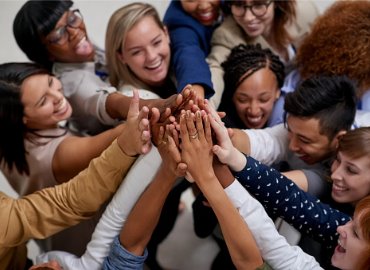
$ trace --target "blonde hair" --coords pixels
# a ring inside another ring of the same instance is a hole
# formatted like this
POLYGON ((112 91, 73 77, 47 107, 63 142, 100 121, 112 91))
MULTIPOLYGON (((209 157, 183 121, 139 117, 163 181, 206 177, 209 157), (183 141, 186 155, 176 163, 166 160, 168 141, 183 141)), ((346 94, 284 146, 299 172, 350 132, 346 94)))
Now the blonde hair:
POLYGON ((124 6, 113 13, 108 23, 106 34, 105 49, 106 47, 106 58, 109 75, 109 80, 111 84, 117 88, 123 84, 129 84, 135 87, 142 88, 149 88, 131 71, 129 67, 121 62, 116 53, 121 53, 123 48, 121 47, 125 40, 128 32, 140 21, 145 17, 148 16, 152 17, 158 26, 163 29, 165 28, 155 8, 151 4, 137 2, 124 6))

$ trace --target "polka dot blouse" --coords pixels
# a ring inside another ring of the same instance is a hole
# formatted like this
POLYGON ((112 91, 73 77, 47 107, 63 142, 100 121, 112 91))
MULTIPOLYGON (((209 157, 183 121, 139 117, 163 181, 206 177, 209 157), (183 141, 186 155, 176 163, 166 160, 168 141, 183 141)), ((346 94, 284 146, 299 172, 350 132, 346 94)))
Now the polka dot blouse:
POLYGON ((267 166, 252 158, 247 156, 247 163, 245 168, 239 172, 234 172, 234 176, 246 189, 260 201, 270 215, 279 216, 302 233, 306 234, 320 242, 328 248, 334 247, 337 243, 338 235, 336 231, 337 227, 346 223, 352 218, 349 215, 331 207, 330 205, 322 203, 319 199, 303 191, 294 183, 276 170, 267 166))

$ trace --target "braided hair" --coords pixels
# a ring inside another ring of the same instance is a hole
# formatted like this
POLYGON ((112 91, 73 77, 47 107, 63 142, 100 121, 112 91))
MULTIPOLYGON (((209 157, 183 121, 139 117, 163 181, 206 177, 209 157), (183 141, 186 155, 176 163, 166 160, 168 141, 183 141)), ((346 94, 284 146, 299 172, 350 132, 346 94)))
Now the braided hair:
POLYGON ((234 122, 235 127, 242 128, 246 128, 239 118, 236 111, 235 106, 233 103, 233 97, 237 88, 245 79, 249 77, 257 71, 264 68, 268 67, 275 75, 279 89, 283 86, 285 75, 285 68, 278 56, 273 53, 269 48, 263 49, 260 44, 240 44, 232 49, 230 54, 226 61, 221 64, 224 70, 224 77, 225 87, 221 101, 220 110, 225 111, 230 121, 234 122))

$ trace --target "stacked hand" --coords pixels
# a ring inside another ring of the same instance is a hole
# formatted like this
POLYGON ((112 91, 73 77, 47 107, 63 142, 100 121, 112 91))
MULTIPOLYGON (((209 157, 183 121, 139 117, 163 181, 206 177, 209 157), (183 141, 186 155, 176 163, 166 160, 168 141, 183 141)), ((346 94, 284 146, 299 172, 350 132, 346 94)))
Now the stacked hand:
POLYGON ((188 180, 199 178, 199 173, 204 172, 206 168, 212 168, 213 154, 217 155, 218 159, 223 163, 229 165, 232 169, 237 170, 244 167, 245 163, 245 157, 233 145, 229 136, 229 131, 224 125, 219 114, 208 104, 207 100, 198 100, 191 86, 186 86, 183 91, 180 98, 181 102, 176 107, 172 107, 172 113, 170 109, 162 110, 162 115, 157 108, 152 108, 152 116, 150 120, 150 127, 152 134, 152 141, 159 149, 163 160, 170 164, 171 168, 177 170, 177 175, 187 167, 187 176, 188 180), (212 131, 216 142, 213 146, 212 131))

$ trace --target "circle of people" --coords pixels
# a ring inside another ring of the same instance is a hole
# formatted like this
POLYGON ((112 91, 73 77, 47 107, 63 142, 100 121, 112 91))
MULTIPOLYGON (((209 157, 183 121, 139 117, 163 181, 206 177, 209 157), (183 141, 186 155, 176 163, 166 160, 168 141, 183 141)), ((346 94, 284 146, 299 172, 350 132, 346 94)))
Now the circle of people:
POLYGON ((233 1, 209 0, 171 0, 162 20, 152 4, 137 2, 128 4, 115 11, 108 22, 104 50, 97 48, 89 38, 83 15, 70 0, 27 1, 17 13, 13 23, 13 32, 17 43, 31 63, 0 63, 0 170, 19 196, 16 200, 1 192, 0 269, 128 269, 163 269, 156 259, 158 246, 171 231, 177 218, 182 193, 191 186, 195 197, 193 205, 194 231, 200 237, 214 236, 220 249, 210 269, 370 269, 370 1, 336 1, 321 14, 312 1, 237 0, 233 1), (291 245, 278 231, 273 221, 280 217, 300 232, 309 244, 291 245), (27 256, 26 243, 35 238, 42 251, 35 265, 27 256))

